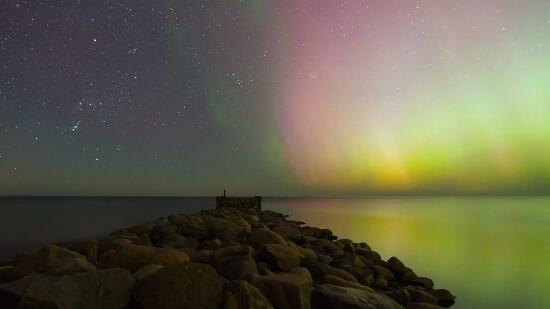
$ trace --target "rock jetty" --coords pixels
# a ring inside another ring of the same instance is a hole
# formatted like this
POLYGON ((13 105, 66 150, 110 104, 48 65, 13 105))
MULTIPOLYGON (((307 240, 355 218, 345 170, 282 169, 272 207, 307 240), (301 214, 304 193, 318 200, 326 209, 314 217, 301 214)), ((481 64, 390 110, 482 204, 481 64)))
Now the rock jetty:
POLYGON ((386 261, 366 243, 356 243, 348 239, 339 239, 328 229, 307 226, 304 222, 291 220, 287 216, 268 210, 261 211, 261 198, 252 200, 220 197, 216 210, 204 210, 194 214, 179 214, 115 231, 109 235, 94 240, 62 243, 28 251, 11 262, 0 265, 0 308, 71 309, 101 309, 139 308, 143 309, 212 308, 242 309, 249 308, 272 308, 291 309, 404 308, 425 309, 451 307, 456 299, 448 290, 436 288, 430 278, 419 276, 396 257, 392 257, 386 261))

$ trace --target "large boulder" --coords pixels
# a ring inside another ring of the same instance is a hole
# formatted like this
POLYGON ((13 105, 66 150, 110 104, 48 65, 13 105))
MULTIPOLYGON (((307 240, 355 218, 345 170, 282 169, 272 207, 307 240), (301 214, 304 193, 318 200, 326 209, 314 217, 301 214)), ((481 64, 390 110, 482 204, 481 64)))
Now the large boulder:
POLYGON ((311 242, 311 247, 319 253, 323 253, 332 256, 338 251, 341 250, 340 248, 330 241, 326 239, 319 239, 311 242))
POLYGON ((333 243, 342 249, 347 252, 355 253, 355 247, 353 241, 352 241, 349 239, 341 239, 337 240, 333 243))
POLYGON ((205 239, 208 235, 208 229, 202 217, 194 215, 176 215, 169 218, 171 223, 179 227, 181 233, 186 236, 193 237, 199 239, 205 239))
POLYGON ((427 290, 429 290, 433 289, 434 285, 434 283, 432 279, 425 277, 417 277, 413 279, 412 279, 410 283, 412 285, 419 286, 427 290))
POLYGON ((289 271, 299 266, 300 266, 300 258, 297 251, 287 246, 276 244, 267 244, 260 247, 257 254, 257 258, 259 261, 263 261, 269 264, 273 269, 283 271, 289 271))
POLYGON ((233 241, 237 239, 239 234, 242 229, 239 225, 232 221, 226 219, 208 216, 204 220, 209 232, 209 237, 218 239, 222 241, 233 241))
POLYGON ((260 290, 247 282, 238 280, 240 281, 232 281, 224 285, 224 308, 227 309, 273 309, 273 307, 269 301, 265 297, 260 290))
POLYGON ((150 264, 145 266, 144 266, 134 273, 134 277, 135 277, 137 281, 143 280, 144 279, 150 275, 163 268, 164 268, 164 266, 155 264, 150 264))
POLYGON ((299 255, 301 259, 307 259, 316 260, 318 257, 317 253, 312 249, 303 247, 298 245, 291 241, 288 241, 287 243, 289 247, 295 250, 299 255))
POLYGON ((248 241, 254 248, 258 247, 262 245, 271 244, 286 245, 286 242, 283 237, 276 233, 266 228, 259 228, 254 230, 253 230, 249 236, 248 241))
POLYGON ((270 228, 272 229, 271 230, 283 236, 291 239, 296 237, 300 237, 301 233, 299 227, 297 227, 287 223, 279 223, 270 228))
POLYGON ((210 256, 209 259, 212 265, 213 265, 220 275, 227 279, 232 280, 240 279, 245 273, 253 273, 258 274, 258 269, 255 261, 253 257, 254 251, 249 245, 234 245, 215 250, 210 256))
POLYGON ((127 245, 106 252, 99 258, 103 268, 109 268, 118 267, 127 269, 133 272, 135 272, 145 265, 152 264, 156 264, 165 266, 188 262, 189 258, 186 253, 170 248, 160 248, 135 245, 127 245))
POLYGON ((0 303, 3 309, 59 309, 59 307, 54 303, 48 301, 40 300, 20 295, 4 290, 0 290, 0 303))
POLYGON ((302 235, 307 236, 313 237, 319 239, 335 240, 337 237, 333 235, 332 231, 328 229, 324 229, 307 226, 303 227, 302 228, 302 235))
MULTIPOLYGON (((110 269, 105 270, 61 276, 54 276, 50 275, 33 273, 11 283, 0 285, 0 291, 5 291, 17 295, 22 298, 30 298, 47 304, 49 303, 54 304, 60 309, 72 309, 76 308, 81 309, 119 309, 124 307, 128 304, 129 298, 129 292, 135 280, 131 273, 123 269, 110 269)), ((0 298, 0 304, 4 300, 0 298)))
POLYGON ((245 279, 260 290, 275 308, 282 309, 309 309, 311 306, 310 300, 312 285, 312 279, 308 270, 304 268, 299 267, 288 273, 272 274, 262 276, 251 274, 245 279))
POLYGON ((52 245, 29 252, 19 257, 11 271, 11 279, 13 280, 18 279, 30 273, 45 273, 55 275, 73 274, 83 272, 95 271, 96 267, 86 260, 84 256, 64 248, 52 245))
POLYGON ((221 307, 222 301, 222 287, 218 276, 215 270, 209 265, 197 263, 187 263, 167 266, 155 272, 144 279, 136 283, 131 292, 132 300, 132 304, 138 308, 147 309, 197 308, 212 309, 221 307))
POLYGON ((403 262, 402 262, 396 257, 392 257, 387 261, 386 266, 397 276, 401 276, 407 269, 403 262))
POLYGON ((315 287, 312 294, 312 304, 314 308, 335 309, 403 309, 405 308, 390 298, 371 289, 366 289, 349 287, 345 287, 329 284, 323 284, 315 287))
POLYGON ((155 226, 155 224, 151 222, 147 223, 144 223, 135 225, 127 229, 129 231, 127 232, 133 233, 137 235, 150 234, 153 229, 155 226))
POLYGON ((434 296, 438 299, 438 305, 444 307, 449 307, 455 304, 455 296, 449 291, 445 289, 434 289, 427 292, 434 296))
POLYGON ((438 303, 438 298, 437 298, 429 293, 422 290, 423 289, 412 287, 414 286, 410 286, 405 289, 409 292, 410 296, 410 302, 427 303, 437 305, 438 303))

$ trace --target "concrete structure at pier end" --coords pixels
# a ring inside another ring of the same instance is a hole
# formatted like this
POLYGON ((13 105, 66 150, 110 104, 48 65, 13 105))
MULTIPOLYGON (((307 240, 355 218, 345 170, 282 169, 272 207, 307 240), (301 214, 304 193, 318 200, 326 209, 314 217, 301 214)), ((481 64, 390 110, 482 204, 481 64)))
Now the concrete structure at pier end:
POLYGON ((216 196, 216 209, 229 208, 245 210, 250 210, 261 211, 261 204, 262 198, 261 196, 247 197, 230 197, 226 196, 226 192, 224 189, 224 196, 216 196))

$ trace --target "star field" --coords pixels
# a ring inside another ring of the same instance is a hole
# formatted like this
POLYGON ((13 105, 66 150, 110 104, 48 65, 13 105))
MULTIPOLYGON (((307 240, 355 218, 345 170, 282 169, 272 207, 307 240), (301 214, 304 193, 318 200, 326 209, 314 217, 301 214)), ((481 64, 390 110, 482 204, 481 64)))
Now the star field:
POLYGON ((291 195, 296 194, 449 193, 545 193, 550 177, 549 148, 546 141, 550 137, 548 91, 550 6, 542 0, 521 5, 513 1, 467 1, 448 3, 429 1, 243 1, 143 1, 9 1, 0 2, 0 194, 107 195, 215 195, 225 188, 235 194, 291 195))

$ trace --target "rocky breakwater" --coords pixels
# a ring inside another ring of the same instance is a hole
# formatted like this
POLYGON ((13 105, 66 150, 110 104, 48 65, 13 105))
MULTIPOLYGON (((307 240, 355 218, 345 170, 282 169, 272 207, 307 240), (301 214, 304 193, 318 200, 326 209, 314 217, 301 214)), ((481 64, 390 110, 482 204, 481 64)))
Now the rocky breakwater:
POLYGON ((88 241, 56 244, 28 252, 13 261, 0 265, 0 308, 57 308, 61 309, 122 308, 162 309, 167 308, 325 308, 330 309, 353 308, 439 308, 453 306, 455 298, 449 291, 434 287, 434 282, 429 278, 419 276, 396 257, 385 260, 365 243, 357 243, 347 239, 338 239, 330 230, 308 226, 271 211, 262 211, 256 207, 220 207, 195 214, 180 214, 116 231, 107 236, 88 241))

